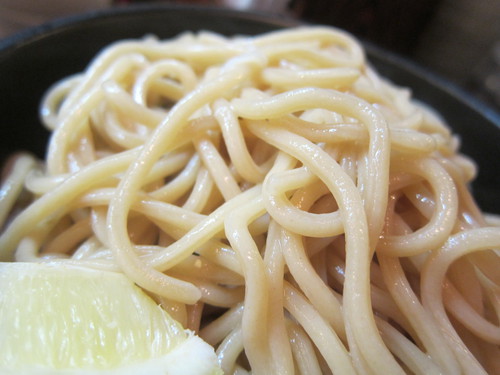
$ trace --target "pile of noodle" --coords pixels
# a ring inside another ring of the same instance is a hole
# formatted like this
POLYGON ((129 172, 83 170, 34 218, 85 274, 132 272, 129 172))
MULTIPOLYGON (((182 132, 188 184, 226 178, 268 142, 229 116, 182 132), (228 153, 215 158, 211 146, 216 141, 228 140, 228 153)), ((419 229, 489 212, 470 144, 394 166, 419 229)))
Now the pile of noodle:
POLYGON ((41 105, 41 119, 52 132, 45 162, 24 154, 16 157, 3 185, 0 213, 4 228, 0 238, 1 260, 74 263, 123 273, 154 297, 172 316, 214 346, 225 374, 471 374, 500 373, 500 229, 498 219, 479 211, 467 187, 475 175, 475 164, 459 153, 459 141, 436 113, 412 100, 410 91, 387 82, 370 67, 358 42, 341 31, 324 27, 306 27, 279 31, 255 37, 226 37, 207 32, 184 34, 168 41, 149 38, 117 42, 103 50, 83 73, 64 79, 49 90, 41 105))

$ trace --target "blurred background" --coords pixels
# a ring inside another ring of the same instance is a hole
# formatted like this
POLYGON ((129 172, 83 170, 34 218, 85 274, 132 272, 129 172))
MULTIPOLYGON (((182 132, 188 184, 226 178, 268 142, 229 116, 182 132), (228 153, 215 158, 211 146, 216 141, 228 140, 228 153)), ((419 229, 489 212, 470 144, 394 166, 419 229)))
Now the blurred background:
MULTIPOLYGON (((170 3, 187 3, 271 13, 281 17, 290 17, 306 21, 332 25, 348 30, 359 38, 395 52, 414 61, 462 87, 500 112, 500 0, 192 0, 188 1, 170 1, 170 3)), ((5 38, 25 28, 43 23, 52 19, 83 12, 117 6, 127 6, 134 3, 168 3, 168 1, 112 0, 0 0, 0 38, 5 38)))

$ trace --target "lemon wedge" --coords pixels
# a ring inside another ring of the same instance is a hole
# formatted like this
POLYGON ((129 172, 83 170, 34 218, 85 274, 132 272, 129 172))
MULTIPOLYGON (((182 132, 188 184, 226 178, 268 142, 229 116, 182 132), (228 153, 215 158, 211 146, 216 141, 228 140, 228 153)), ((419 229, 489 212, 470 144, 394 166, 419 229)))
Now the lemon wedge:
POLYGON ((97 270, 60 263, 0 263, 0 374, 66 374, 77 375, 84 374, 121 375, 144 374, 152 375, 197 374, 217 375, 222 374, 213 348, 193 333, 185 329, 139 288, 125 276, 119 273, 97 270))

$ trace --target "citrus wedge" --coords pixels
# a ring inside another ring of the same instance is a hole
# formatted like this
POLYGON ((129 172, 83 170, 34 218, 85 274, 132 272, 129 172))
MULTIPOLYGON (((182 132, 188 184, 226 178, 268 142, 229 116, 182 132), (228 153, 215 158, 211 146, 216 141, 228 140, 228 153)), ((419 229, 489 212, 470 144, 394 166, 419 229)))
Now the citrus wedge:
POLYGON ((165 375, 183 374, 210 375, 221 374, 213 348, 191 332, 186 330, 123 274, 57 263, 0 263, 0 374, 96 374, 109 375, 113 374, 128 375, 136 374, 165 375))

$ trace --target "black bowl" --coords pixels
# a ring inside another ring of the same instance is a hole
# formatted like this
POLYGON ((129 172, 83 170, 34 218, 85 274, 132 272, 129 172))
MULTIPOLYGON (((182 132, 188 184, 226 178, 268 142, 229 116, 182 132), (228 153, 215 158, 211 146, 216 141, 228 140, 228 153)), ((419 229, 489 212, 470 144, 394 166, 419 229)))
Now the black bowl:
MULTIPOLYGON (((40 124, 38 117, 38 107, 41 97, 50 85, 63 77, 83 70, 91 59, 101 48, 118 39, 142 37, 147 34, 154 34, 161 38, 169 38, 187 30, 211 30, 225 35, 244 34, 252 35, 295 25, 299 22, 292 19, 271 17, 256 13, 245 13, 226 9, 191 7, 170 5, 136 7, 120 7, 58 20, 23 32, 0 42, 0 130, 1 134, 0 163, 12 152, 21 149, 28 149, 43 158, 48 134, 40 124)), ((462 151, 478 163, 480 172, 473 186, 475 197, 485 211, 500 213, 500 172, 500 115, 451 84, 416 65, 389 52, 367 44, 368 58, 380 73, 400 85, 410 87, 415 97, 438 110, 462 140, 462 151)))

